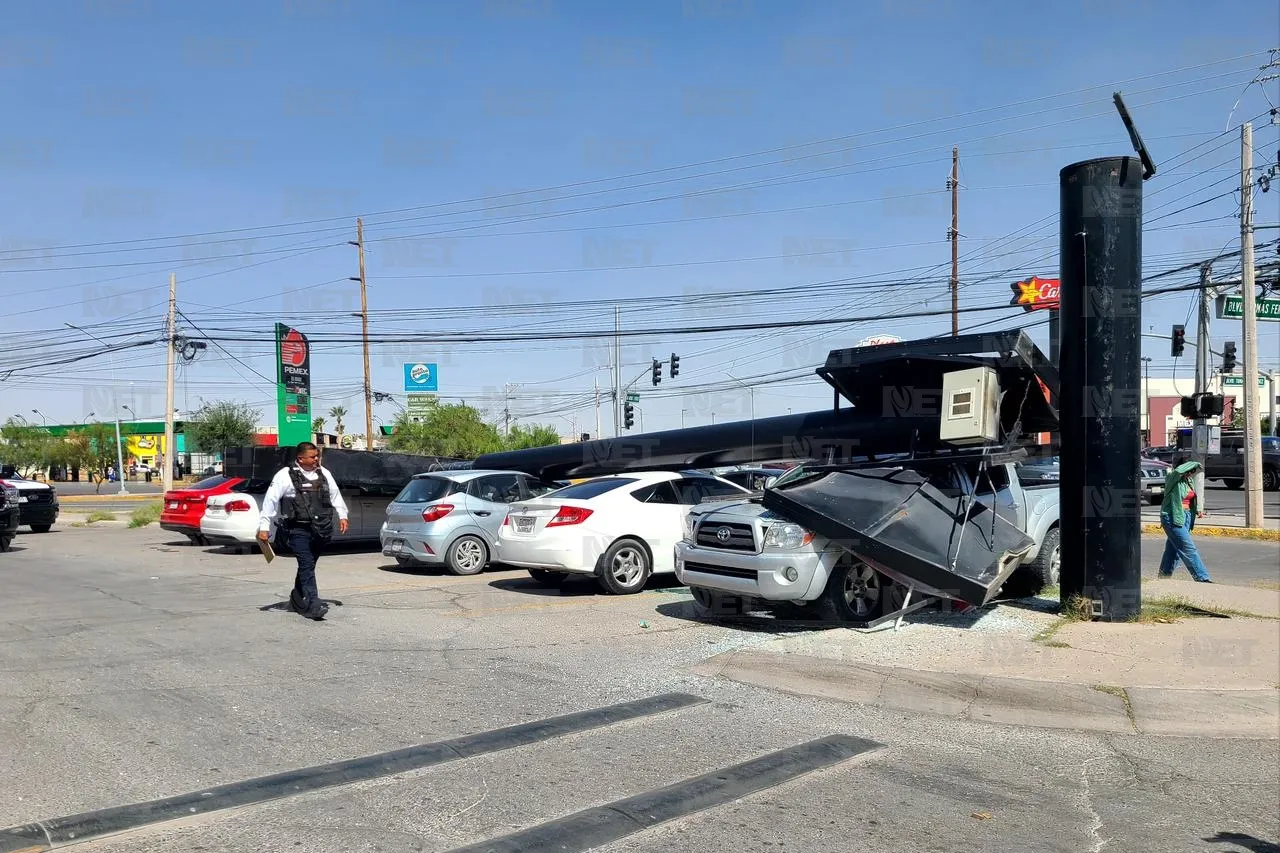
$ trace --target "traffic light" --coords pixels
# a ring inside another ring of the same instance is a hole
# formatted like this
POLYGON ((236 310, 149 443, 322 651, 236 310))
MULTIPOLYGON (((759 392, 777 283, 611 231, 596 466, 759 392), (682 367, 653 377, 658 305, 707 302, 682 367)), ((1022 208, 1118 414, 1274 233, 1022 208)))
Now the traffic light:
POLYGON ((1172 326, 1171 349, 1171 356, 1176 358, 1183 355, 1185 346, 1185 326, 1180 324, 1172 326))
POLYGON ((679 371, 679 356, 672 352, 670 359, 670 375, 672 379, 677 378, 679 371))
POLYGON ((633 404, 629 401, 624 404, 624 423, 625 429, 630 430, 634 425, 634 411, 633 404))
POLYGON ((1237 365, 1237 346, 1235 342, 1229 341, 1224 343, 1221 371, 1223 373, 1232 373, 1235 369, 1237 365))
POLYGON ((656 359, 652 359, 652 384, 655 386, 661 382, 661 377, 662 373, 661 368, 661 362, 656 359))

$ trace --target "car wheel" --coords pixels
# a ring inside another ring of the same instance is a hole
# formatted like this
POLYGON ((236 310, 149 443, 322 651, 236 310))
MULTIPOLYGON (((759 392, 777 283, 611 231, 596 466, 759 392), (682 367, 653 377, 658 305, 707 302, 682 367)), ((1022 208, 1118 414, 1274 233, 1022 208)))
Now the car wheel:
POLYGON ((29 526, 34 533, 48 533, 51 529, 52 525, 46 524, 34 524, 29 526))
POLYGON ((854 559, 840 562, 831 575, 819 601, 820 611, 826 619, 841 622, 869 622, 884 615, 889 583, 887 579, 861 560, 854 559))
POLYGON ((474 575, 483 571, 489 558, 487 545, 480 538, 473 535, 464 535, 455 540, 449 548, 446 557, 446 566, 452 574, 464 576, 474 575))
POLYGON ((740 597, 699 587, 690 587, 690 591, 693 597, 695 614, 700 618, 712 618, 742 615, 745 611, 745 601, 740 597))
POLYGON ((1238 490, 1243 487, 1243 479, 1227 478, 1223 480, 1224 485, 1229 489, 1238 490))
POLYGON ((1036 559, 1030 563, 1020 566, 1006 582, 1001 591, 1001 596, 1005 598, 1024 598, 1039 595, 1044 589, 1057 586, 1060 582, 1061 542, 1060 528, 1055 527, 1046 532, 1036 559))
POLYGON ((568 578, 568 573, 541 569, 527 569, 531 578, 540 585, 550 588, 559 586, 568 578))
POLYGON ((598 571, 600 584, 608 593, 620 595, 636 593, 643 589, 652 573, 651 560, 644 545, 636 539, 625 538, 619 540, 612 545, 603 557, 598 571))
POLYGON ((13 537, 9 536, 0 537, 0 552, 5 552, 9 550, 13 537))
POLYGON ((1263 471, 1262 484, 1264 491, 1275 491, 1280 490, 1280 469, 1270 468, 1263 471))

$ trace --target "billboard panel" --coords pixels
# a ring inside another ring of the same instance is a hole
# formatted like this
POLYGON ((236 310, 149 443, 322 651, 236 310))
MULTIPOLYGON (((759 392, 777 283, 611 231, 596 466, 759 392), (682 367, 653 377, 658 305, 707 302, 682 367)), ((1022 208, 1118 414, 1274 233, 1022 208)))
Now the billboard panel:
POLYGON ((276 323, 278 426, 280 446, 296 445, 301 442, 313 440, 311 407, 310 402, 310 352, 309 341, 302 333, 283 324, 276 323))

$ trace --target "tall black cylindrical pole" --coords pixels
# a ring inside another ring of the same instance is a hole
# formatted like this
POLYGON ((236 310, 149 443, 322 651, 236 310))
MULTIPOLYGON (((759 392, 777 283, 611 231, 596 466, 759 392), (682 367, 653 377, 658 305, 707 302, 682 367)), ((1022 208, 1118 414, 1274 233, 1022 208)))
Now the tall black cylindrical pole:
POLYGON ((1060 172, 1061 384, 1061 593, 1064 603, 1080 596, 1090 603, 1095 619, 1123 621, 1137 614, 1140 606, 1140 507, 1141 249, 1143 166, 1137 157, 1093 159, 1071 165, 1060 172))

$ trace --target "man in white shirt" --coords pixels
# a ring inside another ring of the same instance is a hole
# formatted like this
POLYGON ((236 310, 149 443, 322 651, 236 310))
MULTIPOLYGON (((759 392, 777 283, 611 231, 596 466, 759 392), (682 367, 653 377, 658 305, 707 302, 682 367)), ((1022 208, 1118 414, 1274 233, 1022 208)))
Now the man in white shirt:
POLYGON ((274 477, 263 501, 258 539, 264 542, 270 542, 273 526, 279 526, 281 536, 297 558, 297 573, 290 603, 295 611, 315 620, 323 619, 329 607, 319 597, 315 571, 316 563, 333 535, 333 517, 336 510, 338 534, 345 534, 348 529, 348 508, 330 471, 320 467, 318 447, 309 441, 297 444, 295 464, 281 469, 274 477))

